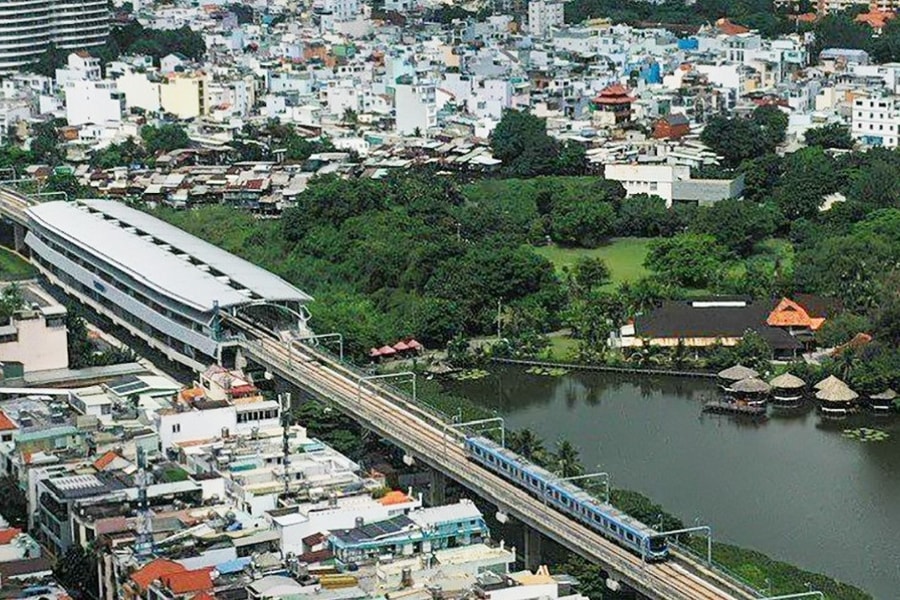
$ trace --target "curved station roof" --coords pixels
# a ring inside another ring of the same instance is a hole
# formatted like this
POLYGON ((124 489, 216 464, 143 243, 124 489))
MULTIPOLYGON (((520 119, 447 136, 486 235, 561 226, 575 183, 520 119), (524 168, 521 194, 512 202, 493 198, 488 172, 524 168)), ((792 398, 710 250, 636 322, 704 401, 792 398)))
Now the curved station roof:
POLYGON ((259 302, 310 301, 311 297, 279 277, 255 265, 148 214, 116 201, 102 200, 81 200, 76 202, 53 201, 30 207, 28 213, 31 221, 121 271, 147 287, 202 312, 213 310, 216 302, 223 308, 259 302))

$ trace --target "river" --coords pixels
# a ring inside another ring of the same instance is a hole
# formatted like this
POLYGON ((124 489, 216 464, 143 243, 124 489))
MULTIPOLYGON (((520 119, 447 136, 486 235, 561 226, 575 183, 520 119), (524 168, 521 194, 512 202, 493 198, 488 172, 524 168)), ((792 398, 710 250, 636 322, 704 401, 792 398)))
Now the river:
POLYGON ((812 410, 792 415, 771 414, 770 420, 755 425, 726 416, 701 415, 701 398, 716 389, 710 380, 581 372, 555 377, 531 375, 516 367, 503 367, 482 380, 447 383, 449 389, 501 414, 510 428, 531 427, 549 444, 566 437, 578 447, 586 469, 611 472, 613 485, 642 492, 691 525, 697 519, 712 526, 715 539, 765 552, 773 557, 857 585, 882 600, 900 599, 900 419, 862 415, 840 422, 825 422, 812 410), (870 426, 891 433, 888 441, 864 443, 841 435, 843 428, 870 426))

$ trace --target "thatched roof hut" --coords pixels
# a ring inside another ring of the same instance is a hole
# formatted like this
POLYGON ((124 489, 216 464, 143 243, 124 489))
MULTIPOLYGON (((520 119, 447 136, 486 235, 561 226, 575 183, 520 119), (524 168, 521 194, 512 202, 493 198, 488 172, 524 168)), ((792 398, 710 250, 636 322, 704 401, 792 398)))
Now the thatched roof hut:
POLYGON ((846 384, 841 380, 833 375, 830 375, 814 385, 814 389, 820 390, 836 383, 846 386, 846 384))
POLYGON ((788 372, 773 378, 769 383, 772 388, 786 390, 796 390, 805 387, 806 383, 798 377, 788 372))
POLYGON ((892 389, 890 387, 884 391, 877 394, 870 395, 869 398, 872 400, 881 401, 885 401, 889 402, 894 400, 898 397, 898 393, 892 389))
POLYGON ((758 377, 759 373, 751 368, 739 364, 722 370, 718 374, 719 378, 726 381, 735 382, 750 378, 754 378, 758 377))
POLYGON ((832 404, 852 404, 859 398, 858 394, 837 378, 835 380, 819 388, 816 394, 816 398, 821 401, 832 404))
POLYGON ((756 377, 748 377, 737 382, 731 385, 731 392, 753 394, 765 394, 769 393, 771 388, 768 383, 756 377))

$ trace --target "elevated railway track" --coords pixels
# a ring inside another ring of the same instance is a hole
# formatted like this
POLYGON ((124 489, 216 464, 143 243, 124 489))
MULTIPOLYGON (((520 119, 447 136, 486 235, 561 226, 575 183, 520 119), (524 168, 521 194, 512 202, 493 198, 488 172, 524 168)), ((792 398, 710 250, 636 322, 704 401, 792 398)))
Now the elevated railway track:
POLYGON ((691 555, 675 550, 671 559, 665 563, 647 564, 639 557, 550 508, 518 487, 469 461, 462 445, 463 434, 435 411, 413 401, 406 395, 383 384, 365 381, 365 374, 321 351, 295 341, 284 341, 251 326, 248 332, 255 337, 240 340, 239 345, 249 358, 314 396, 330 402, 371 430, 400 447, 409 455, 461 484, 535 530, 582 556, 605 566, 612 577, 650 598, 681 600, 739 600, 759 598, 759 593, 691 555))

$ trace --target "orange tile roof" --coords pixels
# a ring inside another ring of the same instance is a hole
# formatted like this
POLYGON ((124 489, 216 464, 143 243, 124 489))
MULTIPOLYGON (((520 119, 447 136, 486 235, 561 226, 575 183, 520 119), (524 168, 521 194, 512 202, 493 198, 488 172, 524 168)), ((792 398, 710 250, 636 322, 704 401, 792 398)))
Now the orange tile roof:
POLYGON ((876 10, 872 10, 867 13, 858 14, 854 20, 858 23, 864 23, 875 29, 881 29, 886 25, 887 21, 896 17, 895 13, 891 12, 885 12, 876 10))
POLYGON ((183 594, 193 592, 210 590, 213 586, 210 576, 211 567, 194 570, 179 572, 164 576, 162 579, 163 583, 175 594, 183 594))
POLYGON ((19 428, 3 411, 0 411, 0 431, 14 430, 19 428))
POLYGON ((161 558, 152 561, 131 575, 131 579, 142 589, 147 589, 152 582, 165 576, 183 572, 187 569, 182 565, 173 561, 161 558))
POLYGON ((787 298, 783 298, 772 312, 768 316, 766 321, 769 326, 778 327, 807 327, 813 330, 818 330, 825 321, 825 318, 811 318, 805 309, 795 302, 787 298))
POLYGON ((398 490, 394 490, 389 492, 379 500, 381 504, 386 506, 404 503, 408 501, 409 497, 403 492, 398 490))
POLYGON ((736 35, 749 32, 750 30, 746 27, 735 24, 726 18, 719 18, 715 24, 717 29, 721 32, 728 35, 736 35))
POLYGON ((205 592, 201 592, 192 596, 191 600, 215 600, 215 596, 205 592))
POLYGON ((96 460, 95 460, 93 464, 94 468, 98 470, 102 470, 111 463, 117 458, 119 457, 117 453, 111 450, 110 450, 96 460))
POLYGON ((0 545, 6 545, 12 542, 13 539, 21 533, 21 529, 15 528, 9 528, 4 530, 0 530, 0 545))

